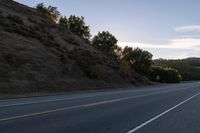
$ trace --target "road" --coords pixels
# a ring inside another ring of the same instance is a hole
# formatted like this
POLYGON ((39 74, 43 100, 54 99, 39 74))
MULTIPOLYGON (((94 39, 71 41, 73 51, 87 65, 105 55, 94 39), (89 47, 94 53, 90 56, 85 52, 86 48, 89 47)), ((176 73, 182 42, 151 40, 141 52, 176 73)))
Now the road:
POLYGON ((88 93, 41 97, 25 98, 4 100, 0 100, 0 132, 3 133, 200 133, 200 82, 194 82, 192 83, 186 83, 166 85, 151 87, 143 87, 132 89, 88 93))

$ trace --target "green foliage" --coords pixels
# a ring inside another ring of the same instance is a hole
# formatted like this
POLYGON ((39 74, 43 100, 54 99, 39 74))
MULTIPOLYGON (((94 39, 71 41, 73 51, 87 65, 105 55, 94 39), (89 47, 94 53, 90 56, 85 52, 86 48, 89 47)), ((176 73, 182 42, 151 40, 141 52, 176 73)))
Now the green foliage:
POLYGON ((158 66, 167 67, 171 67, 176 69, 182 74, 183 78, 183 80, 200 80, 200 58, 187 58, 189 59, 173 60, 169 60, 159 59, 154 61, 155 65, 158 66))
POLYGON ((177 83, 181 81, 182 79, 182 77, 180 73, 176 69, 168 67, 154 67, 152 68, 151 79, 154 81, 162 82, 167 83, 177 83))
POLYGON ((65 16, 61 16, 59 20, 59 24, 67 28, 68 30, 70 27, 70 26, 68 18, 65 16))
POLYGON ((113 52, 119 48, 117 45, 117 41, 118 41, 112 34, 107 31, 102 31, 104 32, 99 32, 98 35, 94 36, 94 38, 92 40, 92 44, 95 48, 104 52, 111 53, 115 53, 113 52))
POLYGON ((57 7, 50 6, 46 7, 43 3, 39 3, 36 7, 37 10, 42 13, 53 21, 53 22, 57 22, 60 15, 60 13, 57 9, 57 7))
POLYGON ((151 67, 153 63, 152 59, 153 55, 149 52, 141 49, 140 48, 136 48, 134 49, 131 47, 126 46, 123 50, 122 53, 122 59, 128 61, 130 64, 132 68, 132 69, 141 74, 143 74, 147 76, 149 75, 151 71, 151 67))
POLYGON ((84 17, 79 17, 72 15, 68 18, 65 16, 61 16, 59 20, 59 24, 65 27, 80 37, 86 40, 89 40, 91 36, 90 31, 89 25, 88 27, 85 23, 84 17))

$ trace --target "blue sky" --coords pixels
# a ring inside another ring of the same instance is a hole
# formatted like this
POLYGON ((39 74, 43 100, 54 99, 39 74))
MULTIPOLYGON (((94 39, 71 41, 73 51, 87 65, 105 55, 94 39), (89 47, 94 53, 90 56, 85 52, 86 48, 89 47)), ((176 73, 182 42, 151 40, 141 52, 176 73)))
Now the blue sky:
POLYGON ((200 57, 200 15, 199 17, 200 10, 199 6, 200 4, 200 0, 15 0, 24 4, 32 7, 42 2, 48 5, 56 6, 62 14, 68 16, 72 14, 79 16, 84 16, 87 24, 91 27, 91 32, 94 36, 99 31, 107 30, 111 32, 119 40, 118 45, 122 46, 128 45, 132 47, 140 47, 153 53, 154 58, 168 58, 172 59, 177 58, 196 57, 200 57))

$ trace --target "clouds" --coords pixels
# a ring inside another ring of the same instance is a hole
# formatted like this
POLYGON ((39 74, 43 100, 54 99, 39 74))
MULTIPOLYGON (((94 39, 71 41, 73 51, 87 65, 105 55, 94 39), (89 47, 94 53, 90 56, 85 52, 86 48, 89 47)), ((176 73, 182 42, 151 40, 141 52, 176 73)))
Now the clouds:
POLYGON ((200 25, 187 25, 183 26, 179 26, 173 29, 176 31, 181 32, 200 32, 200 25))
POLYGON ((198 38, 177 38, 179 39, 175 39, 171 40, 170 44, 168 45, 172 47, 171 48, 185 49, 189 49, 200 50, 200 39, 198 38))
POLYGON ((199 36, 200 30, 200 25, 187 25, 183 26, 179 26, 174 28, 174 31, 179 32, 180 35, 181 33, 181 37, 175 37, 167 41, 167 43, 159 44, 148 43, 134 42, 119 42, 118 45, 122 47, 128 46, 133 47, 139 47, 143 49, 147 50, 153 53, 155 59, 156 58, 179 58, 196 57, 200 57, 200 34, 199 36))
POLYGON ((119 42, 118 45, 122 47, 129 46, 134 47, 149 48, 156 48, 171 49, 191 49, 200 50, 200 39, 192 38, 175 38, 177 39, 173 39, 168 42, 169 43, 163 44, 155 44, 147 43, 131 42, 119 42))
POLYGON ((183 58, 200 56, 200 39, 192 38, 176 38, 168 41, 168 43, 164 44, 156 44, 148 43, 130 42, 118 42, 118 45, 122 47, 128 46, 133 47, 139 47, 143 49, 147 50, 153 53, 155 59, 156 58, 171 58, 176 59, 176 58, 180 59, 183 58))

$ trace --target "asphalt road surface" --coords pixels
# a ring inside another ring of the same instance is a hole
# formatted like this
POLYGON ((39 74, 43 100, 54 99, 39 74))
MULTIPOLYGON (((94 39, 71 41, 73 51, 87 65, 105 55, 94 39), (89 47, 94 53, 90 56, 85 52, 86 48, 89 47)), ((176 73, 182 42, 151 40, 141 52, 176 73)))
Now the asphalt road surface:
POLYGON ((143 87, 132 89, 112 91, 87 93, 55 96, 27 98, 4 100, 0 100, 0 133, 200 133, 200 82, 195 82, 191 83, 186 83, 166 85, 151 87, 143 87))

